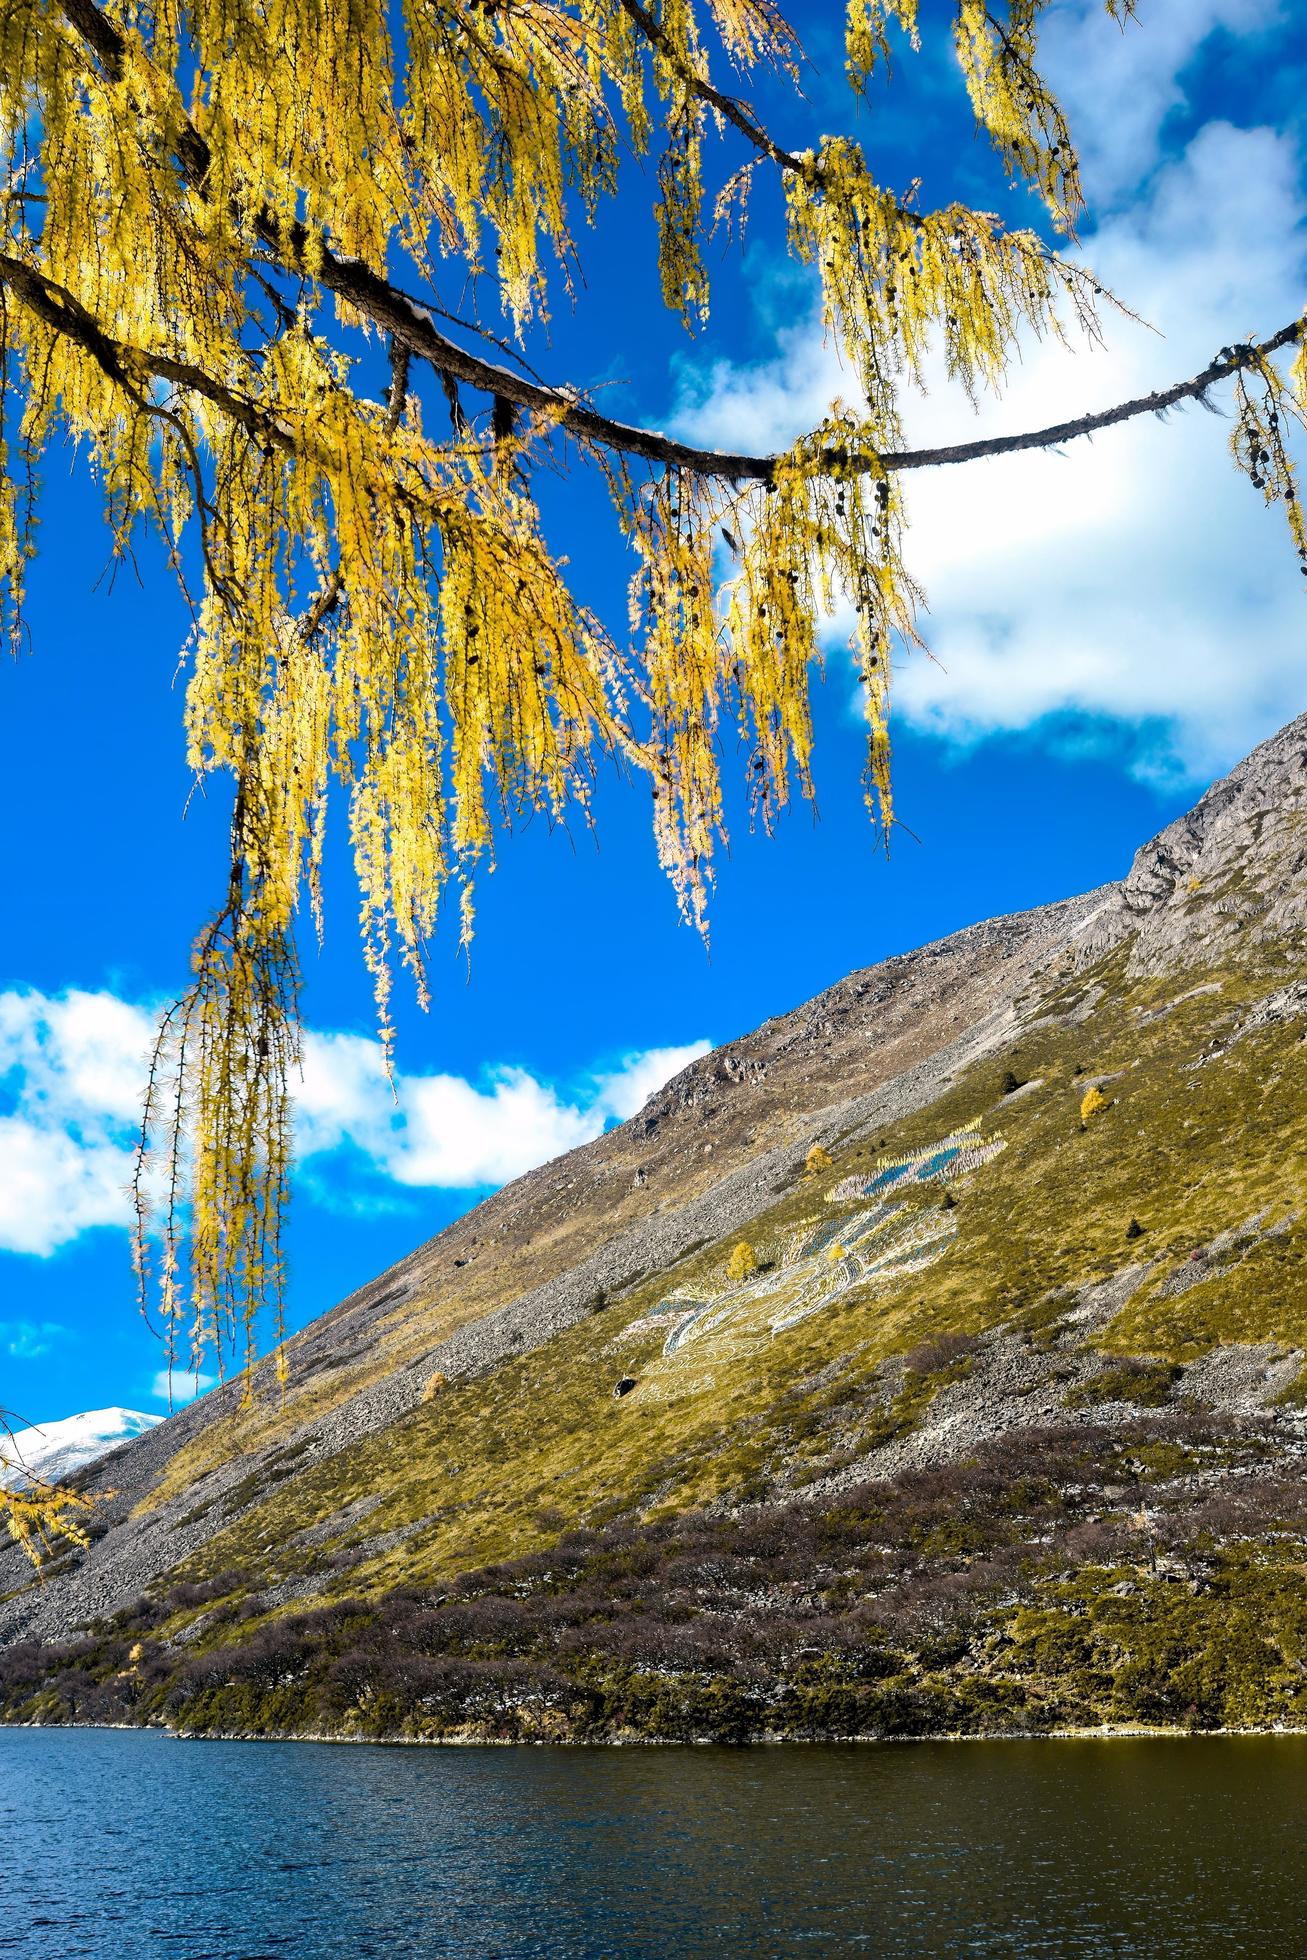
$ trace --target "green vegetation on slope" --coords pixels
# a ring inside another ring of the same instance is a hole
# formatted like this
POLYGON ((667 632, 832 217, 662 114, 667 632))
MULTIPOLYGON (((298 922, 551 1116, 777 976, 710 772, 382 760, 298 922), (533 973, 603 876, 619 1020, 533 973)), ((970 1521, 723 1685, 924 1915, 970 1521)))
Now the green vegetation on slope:
MULTIPOLYGON (((1143 1257, 1152 1275, 1122 1314, 1093 1340, 1108 1352, 1170 1365, 1230 1340, 1307 1347, 1307 1280, 1300 1227, 1215 1257, 1197 1282, 1169 1295, 1166 1282, 1202 1248, 1260 1218, 1259 1232, 1290 1219, 1307 1200, 1307 1079, 1298 1028, 1286 1023, 1246 1035, 1226 1054, 1200 1060, 1272 982, 1224 974, 1220 992, 1192 993, 1164 1012, 1178 983, 1123 986, 1116 966, 1082 979, 1012 1051, 970 1071, 940 1100, 889 1131, 844 1140, 819 1178, 802 1178, 749 1229, 758 1258, 775 1257, 799 1226, 830 1212, 824 1194, 843 1178, 978 1119, 1007 1142, 1002 1155, 953 1187, 958 1234, 927 1270, 870 1282, 763 1345, 716 1346, 706 1370, 689 1350, 669 1363, 653 1311, 668 1293, 720 1288, 736 1234, 640 1287, 538 1350, 510 1358, 482 1377, 449 1383, 401 1422, 322 1463, 272 1466, 280 1481, 180 1570, 191 1581, 237 1565, 267 1584, 312 1582, 323 1599, 425 1582, 549 1544, 562 1528, 668 1516, 695 1504, 763 1500, 865 1456, 922 1411, 903 1407, 901 1384, 886 1364, 925 1342, 1010 1326, 1046 1340, 1075 1290, 1143 1257), (1104 1083, 1113 1106, 1082 1129, 1078 1112, 1087 1079, 1104 1083), (1028 1085, 1017 1096, 999 1094, 1007 1065, 1028 1085), (613 1382, 629 1374, 637 1389, 614 1401, 613 1382), (1099 1004, 1080 1022, 1068 1016, 1102 991, 1099 1004), (362 1517, 349 1509, 363 1493, 376 1500, 362 1517), (1128 1223, 1138 1218, 1144 1234, 1127 1244, 1128 1223)), ((895 1193, 906 1206, 939 1207, 942 1188, 927 1183, 895 1193)))
POLYGON ((92 1637, 57 1650, 32 1644, 0 1654, 0 1714, 11 1720, 165 1720, 187 1731, 557 1740, 1031 1732, 1134 1724, 1201 1729, 1307 1723, 1307 1492, 1272 1423, 1248 1423, 1231 1435, 1193 1413, 1136 1419, 1110 1445, 1072 1425, 998 1440, 969 1461, 862 1485, 819 1501, 567 1533, 552 1549, 463 1575, 441 1594, 412 1586, 252 1626, 239 1572, 142 1602, 92 1637), (204 1632, 180 1652, 160 1644, 170 1617, 201 1611, 204 1632))

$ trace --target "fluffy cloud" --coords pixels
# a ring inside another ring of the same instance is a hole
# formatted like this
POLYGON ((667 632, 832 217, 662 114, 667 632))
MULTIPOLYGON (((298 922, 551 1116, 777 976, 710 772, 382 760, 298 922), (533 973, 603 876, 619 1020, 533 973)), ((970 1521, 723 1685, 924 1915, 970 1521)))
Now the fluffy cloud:
POLYGON ((595 1087, 595 1103, 608 1116, 623 1122, 635 1115, 653 1095, 695 1060, 709 1052, 711 1043, 702 1040, 688 1045, 658 1048, 628 1054, 616 1071, 597 1077, 595 1087))
POLYGON ((303 1083, 297 1100, 301 1154, 309 1156, 351 1146, 399 1185, 460 1189, 493 1187, 598 1135, 608 1124, 632 1116, 663 1083, 708 1049, 707 1041, 629 1053, 617 1068, 588 1076, 568 1094, 519 1067, 488 1068, 479 1084, 454 1075, 399 1076, 393 1093, 385 1078, 379 1044, 354 1035, 310 1035, 306 1045, 303 1083))
MULTIPOLYGON (((921 572, 932 600, 932 646, 941 666, 916 661, 905 672, 899 700, 914 723, 962 740, 1060 713, 1115 718, 1155 730, 1142 764, 1202 778, 1227 764, 1303 706, 1302 582, 1279 513, 1269 512, 1225 456, 1226 429, 1196 406, 1163 425, 1150 418, 1072 446, 1065 457, 1040 453, 1004 458, 978 472, 941 470, 912 485, 921 572)), ((1038 426, 1067 413, 1142 393, 1206 364, 1218 347, 1258 323, 1267 330, 1293 317, 1302 299, 1304 205, 1290 145, 1273 134, 1218 125, 1201 131, 1182 158, 1158 173, 1148 202, 1099 232, 1092 253, 1105 278, 1163 329, 1164 342, 1135 328, 1112 332, 1110 352, 1081 360, 1042 346, 1032 354, 1001 412, 989 407, 980 419, 987 428, 1038 426)), ((934 402, 919 421, 924 441, 942 434, 946 421, 934 402)))
MULTIPOLYGON (((400 1074, 391 1089, 378 1042, 352 1034, 311 1032, 306 1038, 303 1077, 296 1085, 298 1151, 312 1165, 314 1191, 325 1201, 369 1209, 386 1201, 383 1187, 477 1190, 495 1187, 633 1114, 662 1083, 708 1049, 708 1042, 632 1052, 615 1066, 590 1072, 567 1091, 516 1066, 489 1067, 478 1082, 447 1074, 400 1074)), ((47 1256, 94 1226, 125 1227, 129 1219, 127 1193, 153 1023, 151 1011, 106 993, 49 996, 33 990, 0 991, 0 1163, 0 1250, 47 1256)))
MULTIPOLYGON (((1227 764, 1304 705, 1302 585, 1282 521, 1233 470, 1224 449, 1228 429, 1195 406, 1161 424, 1149 418, 1071 445, 1064 456, 1040 452, 922 473, 909 480, 909 561, 931 600, 925 631, 936 661, 906 660, 898 673, 897 712, 914 726, 960 744, 994 733, 1070 724, 1136 771, 1202 780, 1227 764)), ((1050 19, 1052 65, 1085 140, 1089 189, 1106 184, 1110 214, 1085 245, 1093 266, 1158 332, 1112 320, 1106 351, 1028 344, 1004 399, 973 413, 943 381, 908 406, 908 440, 916 446, 1045 425, 1151 390, 1202 367, 1230 339, 1279 327, 1301 309, 1307 247, 1301 161, 1289 137, 1214 121, 1197 131, 1182 154, 1157 162, 1164 117, 1183 98, 1183 67, 1216 25, 1243 31, 1268 23, 1276 10, 1258 0, 1161 0, 1123 41, 1090 0, 1078 0, 1050 19), (1128 167, 1134 196, 1120 195, 1128 167)), ((688 388, 679 421, 707 441, 777 448, 814 423, 851 381, 813 321, 788 327, 771 362, 749 369, 719 365, 688 388)))
POLYGON ((0 1116, 0 1249, 45 1256, 92 1227, 123 1224, 127 1217, 126 1189, 132 1170, 131 1132, 139 1117, 152 1030, 151 1016, 109 994, 74 991, 51 997, 31 990, 0 991, 0 1092, 7 1106, 0 1116))
POLYGON ((1284 18, 1283 0, 1152 0, 1137 23, 1120 32, 1112 31, 1097 0, 1079 0, 1050 12, 1042 39, 1042 57, 1070 118, 1094 204, 1099 211, 1129 197, 1160 160, 1166 118, 1186 105, 1184 72, 1212 35, 1220 31, 1244 37, 1274 28, 1284 18))

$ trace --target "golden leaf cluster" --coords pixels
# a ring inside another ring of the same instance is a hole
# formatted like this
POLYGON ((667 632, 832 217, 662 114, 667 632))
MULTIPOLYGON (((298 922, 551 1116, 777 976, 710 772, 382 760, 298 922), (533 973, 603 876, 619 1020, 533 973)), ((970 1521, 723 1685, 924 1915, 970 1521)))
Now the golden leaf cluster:
POLYGON ((1091 1119, 1107 1110, 1111 1105, 1110 1099, 1106 1096, 1098 1085, 1091 1085, 1083 1097, 1080 1106, 1080 1116, 1082 1124, 1087 1124, 1091 1119))
POLYGON ((0 1410, 0 1514, 11 1538, 37 1567, 56 1549, 60 1540, 84 1546, 90 1542, 84 1524, 93 1502, 82 1494, 31 1475, 14 1446, 12 1430, 4 1412, 0 1410))

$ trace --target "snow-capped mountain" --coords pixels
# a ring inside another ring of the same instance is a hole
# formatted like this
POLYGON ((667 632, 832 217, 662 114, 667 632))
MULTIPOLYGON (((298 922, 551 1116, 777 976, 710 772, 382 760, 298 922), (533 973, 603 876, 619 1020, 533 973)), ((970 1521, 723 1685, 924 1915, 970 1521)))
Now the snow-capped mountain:
POLYGON ((18 1484, 34 1478, 55 1484, 120 1444, 155 1426, 164 1418, 115 1406, 13 1431, 12 1438, 0 1431, 0 1456, 9 1467, 0 1466, 0 1483, 18 1484))

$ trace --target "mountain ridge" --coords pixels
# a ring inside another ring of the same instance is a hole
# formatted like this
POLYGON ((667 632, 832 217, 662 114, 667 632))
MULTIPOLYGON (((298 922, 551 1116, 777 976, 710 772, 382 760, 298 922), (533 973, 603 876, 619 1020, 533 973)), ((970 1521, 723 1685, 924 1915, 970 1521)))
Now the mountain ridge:
MULTIPOLYGON (((920 1027, 911 1017, 919 983, 948 1023, 963 1020, 967 975, 978 947, 999 953, 999 968, 1024 982, 1032 964, 1098 917, 1113 886, 1070 899, 981 922, 847 976, 786 1015, 773 1017, 743 1041, 727 1043, 686 1067, 626 1123, 513 1181, 315 1321, 288 1344, 292 1396, 322 1367, 348 1368, 354 1343, 374 1337, 380 1315, 396 1321, 437 1257, 456 1268, 489 1229, 505 1206, 524 1206, 527 1232, 545 1204, 597 1158, 618 1157, 607 1169, 613 1183, 648 1169, 648 1125, 680 1120, 701 1132, 722 1090, 746 1088, 761 1078, 739 1050, 764 1041, 791 1056, 808 1048, 828 1056, 834 1024, 846 1017, 849 999, 880 1002, 906 983, 908 1031, 887 1047, 895 1061, 920 1027)), ((483 1316, 471 1315, 444 1340, 422 1344, 418 1355, 347 1397, 352 1441, 417 1406, 427 1382, 437 1369, 486 1367, 513 1350, 513 1334, 525 1323, 543 1340, 582 1319, 599 1290, 631 1281, 625 1241, 617 1234, 594 1254, 483 1316)), ((747 1220, 774 1174, 787 1175, 848 1113, 846 1096, 804 1118, 793 1141, 740 1165, 681 1199, 662 1256, 671 1264, 711 1226, 726 1230, 747 1220)), ((159 1430, 113 1452, 114 1520, 132 1526, 131 1510, 167 1465, 215 1424, 238 1424, 242 1386, 232 1381, 177 1412, 159 1430)), ((48 1632, 70 1624, 69 1615, 112 1612, 154 1574, 153 1555, 127 1569, 115 1589, 94 1587, 101 1564, 95 1547, 81 1570, 81 1597, 69 1607, 48 1599, 0 1602, 0 1640, 20 1632, 48 1632)), ((947 1077, 948 1066, 999 1040, 1010 1003, 1006 998, 949 1040, 943 1039, 864 1094, 893 1083, 904 1105, 925 1097, 947 1077)), ((637 1210, 633 1232, 644 1242, 652 1214, 637 1210)), ((22 1570, 0 1558, 0 1588, 22 1570)), ((272 1394, 267 1363, 255 1378, 263 1395, 272 1394)), ((167 1553, 175 1551, 176 1525, 168 1521, 167 1553)), ((703 1150, 696 1133, 683 1154, 703 1150)), ((186 1552, 203 1540, 182 1538, 186 1552)))
MULTIPOLYGON (((231 1384, 114 1454, 87 1482, 118 1494, 97 1506, 94 1544, 59 1561, 40 1588, 0 1559, 0 1636, 18 1652, 137 1610, 175 1689, 193 1650, 226 1654, 246 1621, 262 1640, 357 1595, 384 1619, 390 1599, 528 1563, 581 1533, 634 1533, 642 1556, 700 1516, 728 1535, 770 1507, 799 1538, 861 1490, 976 1475, 1000 1530, 1003 1481, 982 1468, 1042 1450, 1063 1476, 1094 1435, 1109 1455, 1156 1431, 1130 1476, 1152 1489, 1169 1449, 1205 1464, 1199 1428, 1216 1424, 1232 1462, 1250 1449, 1299 1480, 1307 1309, 1299 1220, 1307 1204, 1307 1112, 1301 1044, 1307 1020, 1307 715, 1274 736, 1137 853, 1125 877, 1092 893, 971 927, 857 973, 686 1067, 623 1126, 511 1184, 322 1317, 291 1344, 288 1398, 241 1413, 231 1384), (747 1238, 757 1273, 731 1282, 725 1255, 747 1238), (804 1170, 815 1145, 830 1167, 804 1170)), ((964 1554, 939 1550, 917 1574, 931 1583, 962 1585, 964 1554)), ((947 1706, 965 1711, 981 1673, 960 1663, 947 1706)), ((921 1713, 921 1651, 899 1654, 921 1713)), ((1049 1529, 1073 1542, 1071 1497, 1049 1529)), ((1114 1519, 1125 1501, 1109 1480, 1100 1502, 1114 1519)), ((689 1689, 663 1669, 670 1706, 689 1689)), ((1165 1502, 1195 1504, 1183 1476, 1165 1502)), ((168 1718, 198 1721, 194 1694, 168 1718)), ((789 1661, 767 1658, 771 1694, 789 1661)))

